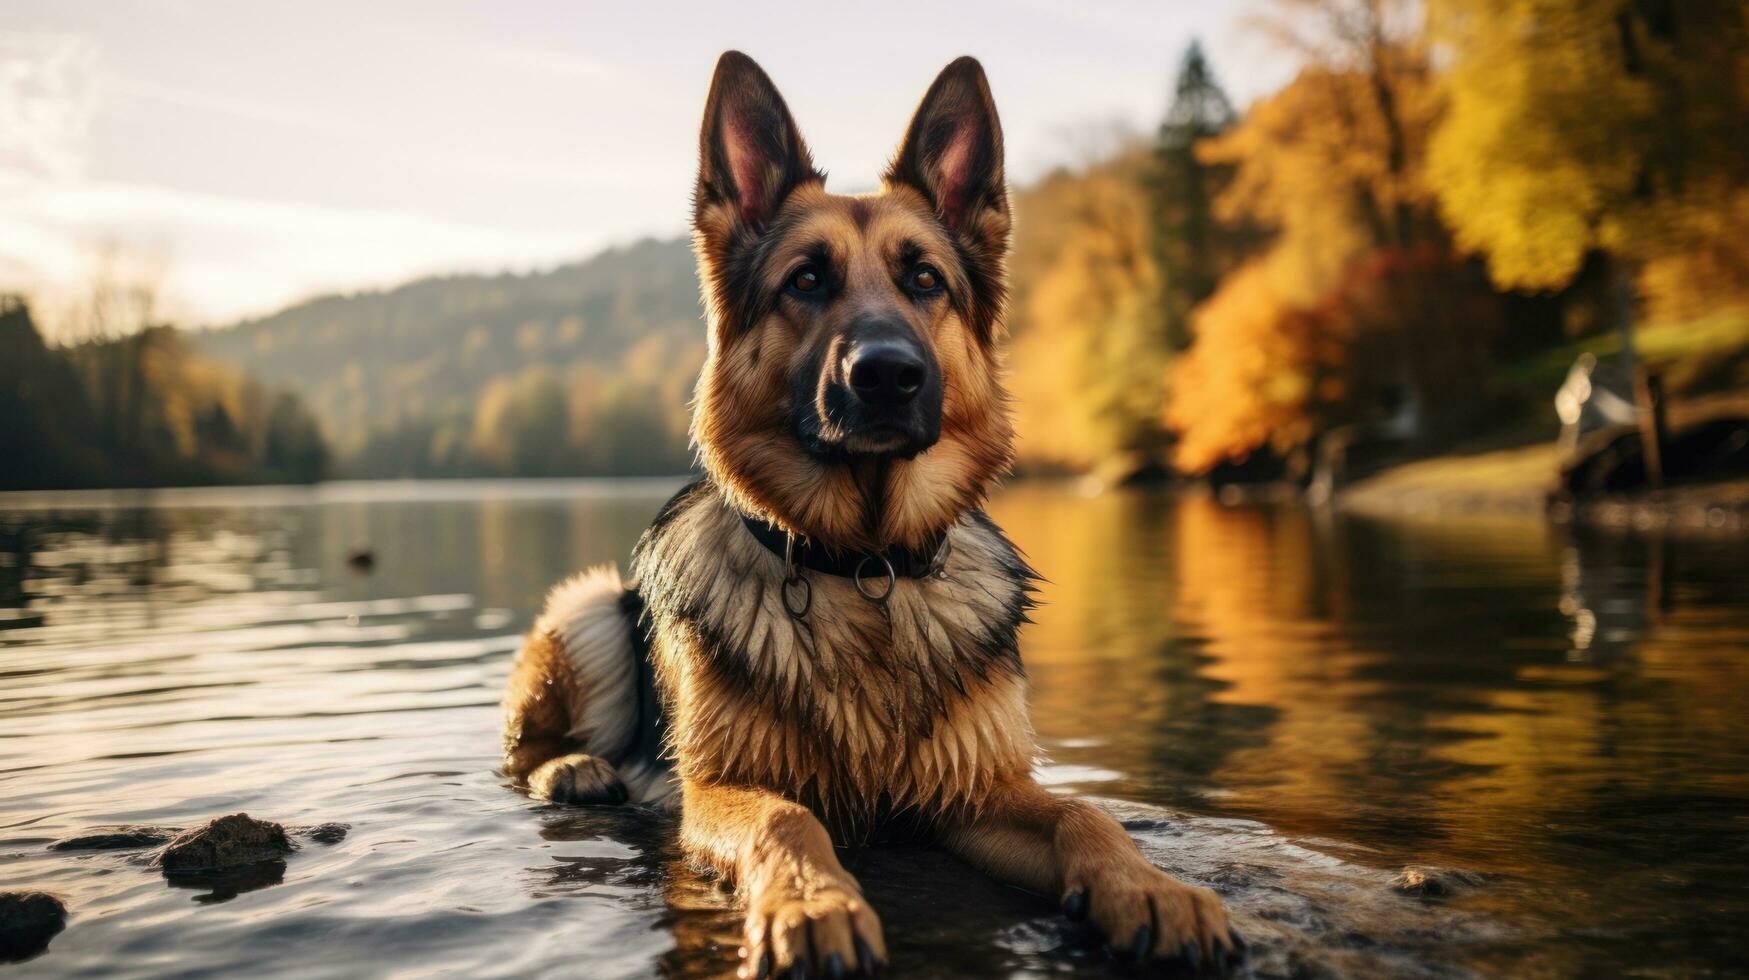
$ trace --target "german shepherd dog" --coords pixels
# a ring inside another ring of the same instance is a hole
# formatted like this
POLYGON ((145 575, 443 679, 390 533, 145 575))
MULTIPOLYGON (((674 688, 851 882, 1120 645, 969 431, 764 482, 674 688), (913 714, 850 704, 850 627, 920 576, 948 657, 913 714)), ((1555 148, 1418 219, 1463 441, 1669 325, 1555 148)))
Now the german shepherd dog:
POLYGON ((710 333, 692 423, 705 476, 670 499, 634 549, 629 583, 607 568, 559 584, 518 655, 508 687, 504 769, 538 797, 560 803, 633 803, 681 808, 681 840, 689 858, 733 882, 746 910, 741 976, 831 976, 874 971, 888 956, 880 922, 835 854, 834 841, 866 841, 899 827, 934 841, 1000 879, 1059 901, 1070 916, 1089 918, 1126 957, 1221 967, 1242 948, 1214 891, 1178 882, 1149 863, 1115 820, 1093 805, 1047 792, 1032 777, 1036 750, 1016 635, 1030 605, 1033 571, 978 506, 1011 459, 1012 433, 999 366, 1010 221, 1000 125, 984 71, 971 57, 950 63, 927 91, 876 194, 830 195, 774 83, 748 56, 730 51, 719 60, 705 108, 692 222, 710 333))

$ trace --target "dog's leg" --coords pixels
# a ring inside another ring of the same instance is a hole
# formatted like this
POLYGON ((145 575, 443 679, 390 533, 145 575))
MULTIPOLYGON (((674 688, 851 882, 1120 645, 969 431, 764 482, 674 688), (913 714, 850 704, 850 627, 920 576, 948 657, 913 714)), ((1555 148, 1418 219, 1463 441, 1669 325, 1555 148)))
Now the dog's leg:
POLYGON ((1219 964, 1239 956, 1242 941, 1231 931, 1220 898, 1210 889, 1184 884, 1154 867, 1112 817, 1087 802, 1053 795, 1028 778, 1000 784, 970 818, 945 828, 944 844, 997 879, 1059 899, 1070 917, 1089 917, 1102 931, 1112 947, 1137 959, 1183 959, 1194 969, 1204 963, 1219 964))
POLYGON ((504 768, 507 775, 527 784, 533 796, 559 803, 570 804, 625 802, 627 790, 611 764, 579 750, 583 747, 570 737, 577 702, 585 693, 579 690, 573 669, 560 641, 549 632, 535 631, 528 636, 514 663, 505 701, 504 768))
POLYGON ((871 972, 887 958, 880 923, 862 896, 859 884, 839 863, 826 830, 808 809, 766 791, 686 782, 683 787, 682 839, 689 855, 732 880, 746 906, 744 962, 738 974, 745 978, 786 975, 838 977, 857 972, 871 972))
POLYGON ((504 770, 512 778, 526 783, 534 796, 560 803, 621 803, 634 796, 639 802, 656 802, 665 794, 666 778, 635 766, 630 789, 614 763, 624 764, 637 739, 639 719, 637 683, 639 654, 633 643, 631 615, 626 609, 626 590, 613 568, 598 568, 575 576, 556 586, 514 662, 505 701, 504 770))

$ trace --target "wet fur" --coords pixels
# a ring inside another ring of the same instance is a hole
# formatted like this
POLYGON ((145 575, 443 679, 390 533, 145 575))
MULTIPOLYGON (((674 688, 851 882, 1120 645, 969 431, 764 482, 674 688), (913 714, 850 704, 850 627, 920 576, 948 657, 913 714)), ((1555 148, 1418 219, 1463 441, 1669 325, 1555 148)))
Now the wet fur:
POLYGON ((898 579, 884 608, 866 600, 848 579, 822 575, 812 578, 812 607, 805 621, 792 618, 782 606, 783 562, 753 539, 708 479, 681 492, 647 533, 636 551, 632 567, 656 620, 654 660, 672 707, 670 742, 681 780, 780 787, 849 835, 871 832, 880 817, 911 813, 931 818, 974 808, 996 781, 1027 775, 1035 755, 1016 636, 1030 603, 1031 571, 996 527, 979 513, 964 515, 948 532, 951 548, 943 578, 898 579))
POLYGON ((504 770, 539 796, 561 802, 633 802, 682 808, 681 842, 690 858, 732 880, 747 908, 744 974, 871 969, 886 956, 879 920, 833 848, 899 827, 943 844, 998 877, 1060 900, 1091 919, 1114 943, 1146 959, 1227 955, 1234 948, 1218 898, 1155 870, 1112 818, 1086 803, 1050 794, 1032 780, 1035 746, 1017 640, 1034 584, 1031 569, 978 506, 1013 455, 999 356, 1009 223, 1000 128, 981 68, 969 58, 950 64, 927 93, 877 195, 829 195, 781 97, 753 61, 732 51, 720 61, 705 111, 693 220, 710 340, 694 403, 693 434, 706 475, 666 504, 633 553, 631 587, 603 569, 558 586, 514 664, 506 704, 504 770), (939 438, 914 450, 859 453, 833 406, 830 374, 869 315, 915 339, 940 372, 939 438), (799 621, 783 607, 784 563, 747 532, 743 517, 764 521, 825 548, 864 553, 946 539, 952 547, 941 575, 897 579, 885 605, 868 601, 849 579, 809 572, 812 606, 799 621), (799 299, 784 288, 800 262, 822 269, 829 292, 799 299), (940 272, 943 290, 907 291, 905 276, 921 262, 940 272), (659 692, 664 749, 637 735, 658 720, 642 685, 659 692))

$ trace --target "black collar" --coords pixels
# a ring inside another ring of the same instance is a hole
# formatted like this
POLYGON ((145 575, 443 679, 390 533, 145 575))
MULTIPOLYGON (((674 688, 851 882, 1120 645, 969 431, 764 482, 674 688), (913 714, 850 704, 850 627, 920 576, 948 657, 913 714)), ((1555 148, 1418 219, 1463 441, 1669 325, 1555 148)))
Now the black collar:
POLYGON ((811 570, 846 578, 857 578, 860 570, 863 577, 881 578, 885 572, 878 559, 884 559, 896 576, 921 579, 938 570, 938 561, 945 558, 946 532, 932 536, 931 544, 922 550, 895 546, 876 553, 830 549, 798 536, 791 540, 788 534, 764 521, 743 515, 743 523, 755 539, 781 561, 787 561, 786 554, 792 555, 796 564, 811 570), (872 567, 860 567, 869 559, 876 559, 872 567))

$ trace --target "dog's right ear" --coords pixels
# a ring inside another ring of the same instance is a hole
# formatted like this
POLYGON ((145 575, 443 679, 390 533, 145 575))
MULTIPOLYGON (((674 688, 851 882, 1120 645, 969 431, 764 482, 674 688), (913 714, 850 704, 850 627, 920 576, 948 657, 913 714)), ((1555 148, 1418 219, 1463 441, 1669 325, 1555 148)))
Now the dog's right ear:
POLYGON ((700 162, 694 202, 694 225, 701 233, 725 239, 740 231, 758 233, 796 186, 811 180, 821 180, 786 104, 766 73, 748 56, 738 51, 727 51, 719 58, 707 100, 700 138, 700 162))

